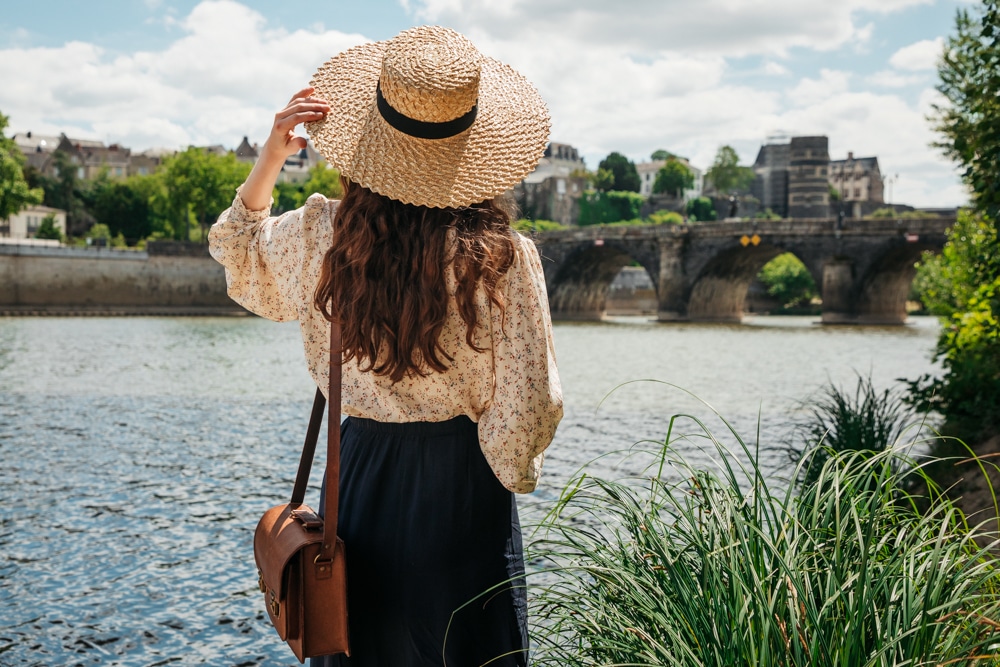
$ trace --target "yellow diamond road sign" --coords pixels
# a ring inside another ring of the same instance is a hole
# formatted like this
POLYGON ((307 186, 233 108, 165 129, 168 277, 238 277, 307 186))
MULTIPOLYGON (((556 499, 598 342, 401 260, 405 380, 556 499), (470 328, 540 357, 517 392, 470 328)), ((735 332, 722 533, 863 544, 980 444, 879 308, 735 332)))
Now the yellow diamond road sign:
POLYGON ((745 247, 748 246, 751 241, 750 237, 746 236, 748 235, 743 235, 740 239, 740 241, 741 245, 745 247))
POLYGON ((761 243, 761 239, 758 234, 754 234, 750 239, 750 243, 751 243, 755 246, 759 245, 760 241, 761 243))

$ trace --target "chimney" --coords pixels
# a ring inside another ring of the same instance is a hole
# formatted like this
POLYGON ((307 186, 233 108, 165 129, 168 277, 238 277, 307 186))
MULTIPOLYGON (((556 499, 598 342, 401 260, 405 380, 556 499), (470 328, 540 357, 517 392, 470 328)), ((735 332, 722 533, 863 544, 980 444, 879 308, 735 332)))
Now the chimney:
POLYGON ((849 151, 847 155, 847 158, 849 161, 854 159, 854 156, 853 151, 849 151))
POLYGON ((30 131, 28 131, 26 135, 27 138, 30 139, 31 139, 32 135, 32 132, 30 131))

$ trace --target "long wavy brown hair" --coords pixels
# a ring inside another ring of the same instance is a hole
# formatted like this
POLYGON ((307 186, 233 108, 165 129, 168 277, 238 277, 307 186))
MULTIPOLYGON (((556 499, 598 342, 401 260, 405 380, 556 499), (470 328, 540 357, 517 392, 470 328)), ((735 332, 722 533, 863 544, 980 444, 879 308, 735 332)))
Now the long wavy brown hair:
POLYGON ((453 359, 441 346, 438 340, 447 318, 449 296, 445 280, 447 266, 452 264, 458 285, 455 296, 459 313, 466 326, 466 343, 476 351, 485 351, 473 342, 478 325, 475 293, 481 284, 490 302, 503 311, 506 304, 497 284, 513 263, 514 245, 510 222, 514 214, 512 205, 504 197, 461 208, 433 208, 404 204, 343 180, 345 193, 333 220, 334 243, 325 255, 321 276, 315 292, 315 304, 328 320, 341 323, 344 361, 356 359, 361 370, 388 376, 394 384, 409 375, 425 375, 446 370, 453 359), (449 243, 449 231, 454 230, 454 241, 449 243))

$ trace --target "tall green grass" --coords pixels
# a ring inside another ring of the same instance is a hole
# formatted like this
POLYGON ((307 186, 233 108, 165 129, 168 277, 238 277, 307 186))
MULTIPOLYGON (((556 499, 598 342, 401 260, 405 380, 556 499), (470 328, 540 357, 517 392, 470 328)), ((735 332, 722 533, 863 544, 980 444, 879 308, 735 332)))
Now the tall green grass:
POLYGON ((772 483, 761 474, 755 453, 736 435, 740 453, 735 457, 698 421, 699 438, 674 437, 675 416, 663 443, 639 448, 655 462, 640 477, 621 480, 600 479, 583 472, 569 484, 528 545, 528 555, 542 571, 531 576, 533 661, 537 666, 658 665, 674 667, 853 667, 901 665, 1000 665, 1000 573, 989 553, 972 539, 976 532, 913 460, 899 465, 906 449, 898 445, 875 453, 830 450, 812 483, 802 487, 772 483), (697 444, 713 453, 718 468, 706 471, 689 464, 675 446, 697 444), (924 487, 924 499, 899 490, 924 487))
POLYGON ((890 449, 902 441, 908 431, 921 426, 910 423, 914 414, 900 391, 892 389, 876 390, 870 377, 859 376, 853 394, 833 384, 829 384, 807 402, 809 416, 796 430, 795 437, 798 442, 789 447, 789 454, 794 462, 801 465, 800 482, 807 486, 816 482, 826 462, 831 455, 850 452, 875 453, 890 449))

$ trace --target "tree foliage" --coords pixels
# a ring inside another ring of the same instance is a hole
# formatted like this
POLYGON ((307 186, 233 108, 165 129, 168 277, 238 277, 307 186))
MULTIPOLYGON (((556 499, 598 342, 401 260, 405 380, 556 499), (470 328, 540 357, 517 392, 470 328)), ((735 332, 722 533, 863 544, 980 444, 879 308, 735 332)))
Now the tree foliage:
POLYGON ((112 236, 122 235, 125 239, 133 244, 150 235, 153 231, 149 201, 141 192, 126 181, 105 181, 97 184, 94 200, 93 212, 96 219, 108 227, 112 236))
POLYGON ((948 104, 935 105, 932 120, 942 139, 937 145, 964 169, 964 179, 971 190, 976 207, 996 221, 1000 220, 1000 5, 997 0, 984 0, 978 17, 964 9, 957 12, 955 34, 949 38, 938 66, 940 82, 936 89, 947 99, 948 104))
POLYGON ((694 185, 694 174, 688 167, 678 160, 674 159, 668 159, 665 165, 657 172, 652 191, 656 193, 663 193, 677 197, 681 197, 685 189, 691 189, 694 185))
POLYGON ((6 137, 4 133, 8 123, 8 118, 0 112, 0 220, 5 220, 28 206, 39 204, 43 201, 44 193, 40 188, 32 188, 25 179, 23 171, 24 157, 13 140, 6 137))
POLYGON ((752 168, 739 165, 739 157, 735 149, 725 144, 718 151, 712 165, 706 174, 706 179, 710 181, 716 191, 725 194, 733 192, 748 192, 756 176, 752 168))
POLYGON ((676 156, 672 153, 663 149, 658 149, 651 154, 651 160, 656 161, 664 161, 676 158, 676 156))
POLYGON ((717 214, 714 208, 714 205, 711 199, 707 197, 698 197, 686 203, 686 213, 691 221, 713 221, 717 219, 717 214))
POLYGON ((924 300, 933 311, 949 315, 935 351, 945 373, 940 377, 925 376, 909 384, 911 398, 920 408, 936 410, 945 417, 950 431, 975 438, 1000 430, 1000 246, 996 227, 1000 218, 1000 36, 1000 11, 997 0, 983 0, 977 19, 968 11, 957 12, 955 34, 949 38, 938 68, 940 79, 938 89, 950 104, 937 107, 932 121, 943 139, 939 146, 964 168, 964 179, 970 188, 978 215, 963 213, 949 234, 949 240, 940 258, 925 260, 920 272, 924 300))
POLYGON ((274 194, 276 212, 283 212, 301 207, 312 194, 318 193, 332 199, 339 199, 343 194, 339 171, 328 166, 325 162, 321 161, 309 169, 309 178, 302 183, 281 182, 276 184, 274 194))
POLYGON ((790 253, 784 253, 767 263, 758 274, 758 278, 767 288, 767 292, 786 308, 808 304, 810 300, 819 295, 817 287, 813 278, 803 263, 794 255, 790 253))
POLYGON ((612 151, 599 165, 599 175, 601 168, 610 171, 613 176, 612 186, 606 189, 610 190, 636 192, 640 191, 641 182, 634 163, 621 153, 612 151))
POLYGON ((973 296, 979 285, 990 283, 994 277, 1000 276, 1000 256, 997 229, 982 216, 968 211, 961 211, 955 225, 950 231, 948 240, 940 255, 926 254, 918 266, 915 287, 926 309, 933 314, 949 318, 962 310, 973 296))
POLYGON ((201 225, 203 239, 208 226, 232 203, 236 188, 249 176, 251 165, 238 161, 234 154, 218 155, 193 146, 166 159, 161 169, 166 187, 173 202, 178 221, 174 228, 176 236, 184 240, 190 239, 189 222, 191 218, 201 225))

